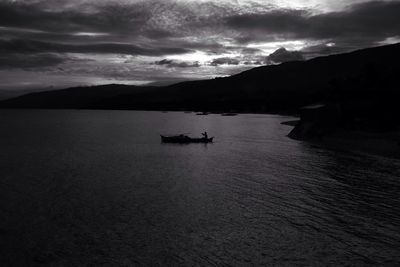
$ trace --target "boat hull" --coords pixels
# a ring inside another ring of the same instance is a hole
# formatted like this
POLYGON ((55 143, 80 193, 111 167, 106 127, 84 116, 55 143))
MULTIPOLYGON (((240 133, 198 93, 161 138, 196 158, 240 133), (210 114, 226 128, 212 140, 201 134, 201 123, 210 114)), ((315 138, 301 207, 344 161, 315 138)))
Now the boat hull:
POLYGON ((161 141, 164 143, 183 143, 181 144, 190 143, 212 143, 214 137, 208 138, 191 138, 187 136, 165 136, 161 135, 161 141))

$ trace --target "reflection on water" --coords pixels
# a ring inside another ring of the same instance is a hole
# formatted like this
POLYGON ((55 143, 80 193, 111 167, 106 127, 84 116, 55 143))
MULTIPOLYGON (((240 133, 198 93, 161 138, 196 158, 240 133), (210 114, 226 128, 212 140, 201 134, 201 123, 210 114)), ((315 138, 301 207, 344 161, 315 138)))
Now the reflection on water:
POLYGON ((53 266, 99 265, 104 266, 161 265, 183 266, 244 265, 333 265, 397 265, 400 261, 400 180, 400 161, 381 157, 327 150, 286 138, 290 127, 279 124, 289 118, 267 115, 245 115, 226 117, 217 115, 197 116, 193 114, 119 111, 0 111, 0 156, 0 246, 5 249, 0 258, 5 263, 13 262, 16 266, 38 264, 53 266), (183 145, 161 144, 159 134, 191 133, 194 137, 205 131, 215 136, 215 143, 183 145))

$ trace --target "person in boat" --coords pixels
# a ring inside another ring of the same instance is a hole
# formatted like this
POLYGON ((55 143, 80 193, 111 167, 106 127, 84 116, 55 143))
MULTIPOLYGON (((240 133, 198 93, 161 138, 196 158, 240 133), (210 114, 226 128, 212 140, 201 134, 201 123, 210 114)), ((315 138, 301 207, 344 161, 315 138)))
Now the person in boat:
POLYGON ((204 139, 208 139, 208 135, 206 131, 203 133, 202 134, 204 139))

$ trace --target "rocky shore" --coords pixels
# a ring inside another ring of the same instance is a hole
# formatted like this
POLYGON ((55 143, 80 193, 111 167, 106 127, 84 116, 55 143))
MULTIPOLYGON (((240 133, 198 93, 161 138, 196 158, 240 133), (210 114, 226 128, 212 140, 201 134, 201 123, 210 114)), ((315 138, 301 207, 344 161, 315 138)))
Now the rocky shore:
POLYGON ((297 122, 288 122, 283 124, 295 126, 288 135, 292 139, 307 141, 317 145, 337 150, 365 153, 400 159, 400 130, 396 129, 384 130, 377 130, 357 129, 357 125, 353 125, 353 130, 348 127, 344 127, 345 116, 342 112, 340 105, 324 104, 315 104, 317 105, 308 106, 301 109, 301 119, 297 122))

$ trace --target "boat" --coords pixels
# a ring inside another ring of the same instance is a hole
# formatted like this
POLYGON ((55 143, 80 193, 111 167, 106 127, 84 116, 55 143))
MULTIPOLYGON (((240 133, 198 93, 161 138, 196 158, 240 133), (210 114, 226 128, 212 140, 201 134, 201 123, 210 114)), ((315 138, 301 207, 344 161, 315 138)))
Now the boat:
POLYGON ((212 143, 214 137, 208 138, 203 137, 201 138, 192 138, 188 136, 182 134, 180 135, 172 136, 168 136, 160 135, 161 137, 161 141, 164 143, 182 143, 212 143))
POLYGON ((205 115, 209 115, 209 113, 207 112, 198 112, 200 113, 196 113, 196 115, 205 116, 205 115))

